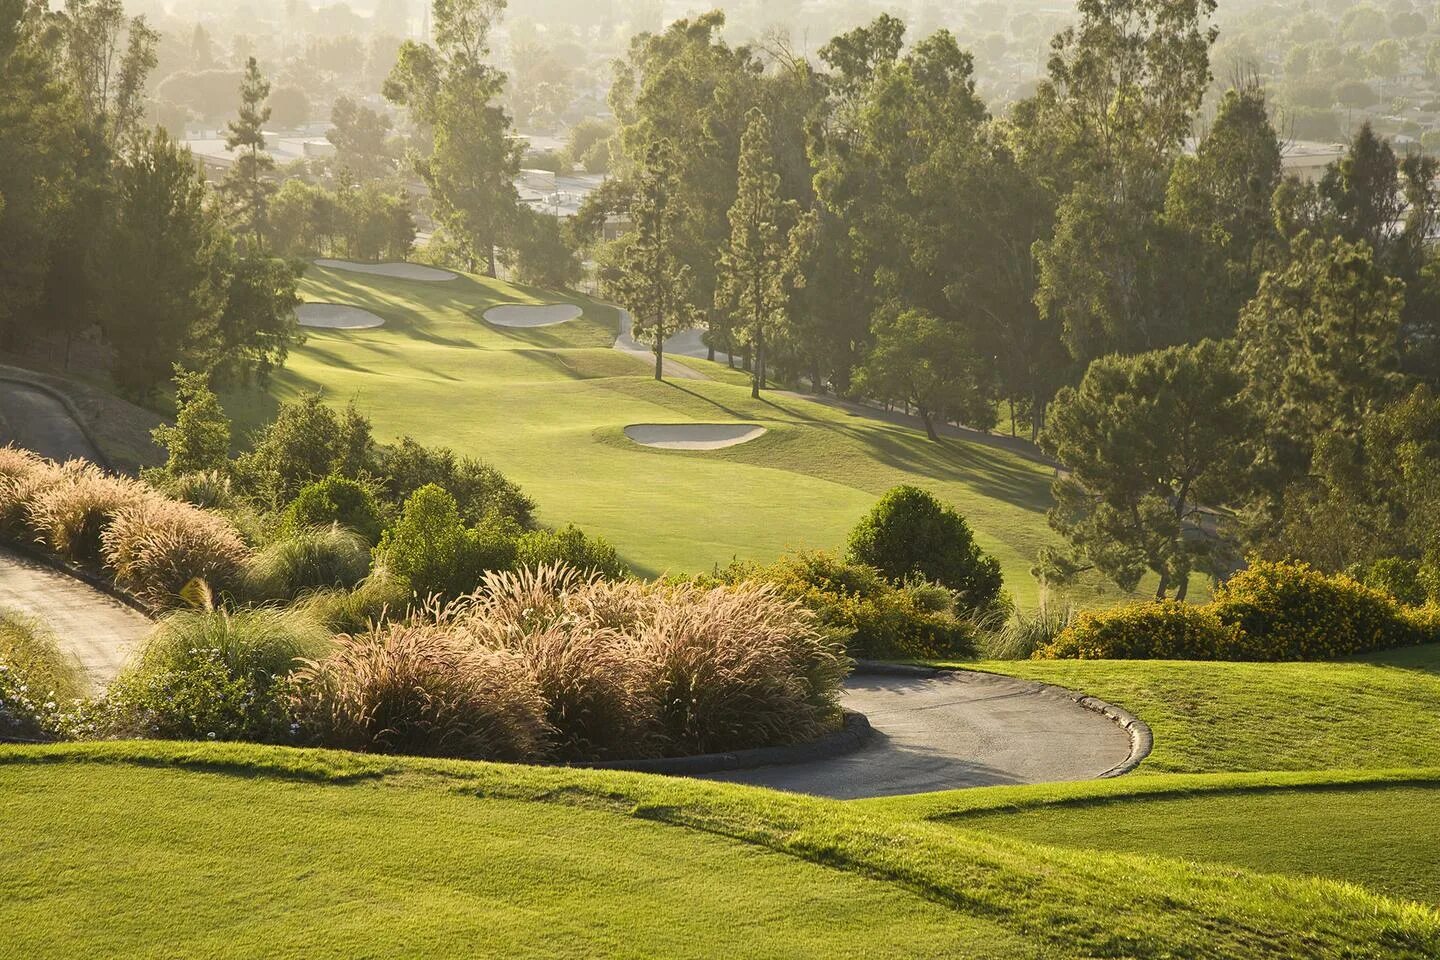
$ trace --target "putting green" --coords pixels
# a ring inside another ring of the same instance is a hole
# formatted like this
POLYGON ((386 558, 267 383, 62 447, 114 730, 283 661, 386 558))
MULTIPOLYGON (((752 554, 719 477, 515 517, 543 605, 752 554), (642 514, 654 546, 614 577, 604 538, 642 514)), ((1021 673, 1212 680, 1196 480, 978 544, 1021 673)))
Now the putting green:
POLYGON ((259 425, 272 415, 277 402, 319 388, 338 405, 353 398, 373 422, 377 438, 408 435, 486 459, 520 483, 536 500, 543 523, 573 522, 610 540, 639 572, 702 571, 738 558, 769 559, 790 548, 838 548, 857 519, 892 485, 911 482, 931 490, 969 518, 982 546, 1002 562, 1007 587, 1021 605, 1034 605, 1039 592, 1028 571, 1041 547, 1059 542, 1045 523, 1052 469, 997 446, 955 439, 930 443, 919 429, 879 421, 778 392, 753 401, 746 386, 724 366, 687 358, 685 364, 714 375, 712 380, 655 382, 649 362, 612 349, 618 328, 618 311, 582 296, 550 293, 471 276, 430 284, 312 266, 300 290, 307 300, 353 305, 383 317, 385 325, 371 330, 312 331, 263 393, 252 390, 224 398, 240 428, 259 425), (648 449, 625 437, 626 425, 741 422, 765 428, 764 436, 724 449, 685 451, 648 449), (499 329, 483 321, 485 311, 502 304, 571 304, 582 309, 581 317, 561 325, 499 329))

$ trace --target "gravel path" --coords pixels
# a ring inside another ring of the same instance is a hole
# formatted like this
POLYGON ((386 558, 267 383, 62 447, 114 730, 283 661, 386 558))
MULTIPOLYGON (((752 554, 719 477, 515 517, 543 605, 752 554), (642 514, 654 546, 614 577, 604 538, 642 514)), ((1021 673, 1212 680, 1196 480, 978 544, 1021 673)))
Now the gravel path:
POLYGON ((858 672, 846 682, 843 704, 866 715, 875 731, 867 744, 854 753, 801 765, 764 767, 716 774, 710 778, 845 799, 908 794, 966 787, 1096 779, 1129 757, 1130 736, 1111 720, 1059 694, 1013 678, 957 670, 934 676, 893 676, 858 672))
POLYGON ((61 650, 74 655, 97 688, 114 679, 128 656, 153 625, 142 614, 83 582, 25 556, 0 548, 0 609, 16 612, 44 624, 54 635, 61 650))
POLYGON ((40 389, 12 381, 0 381, 0 445, 11 443, 30 449, 46 457, 59 461, 79 456, 95 462, 105 462, 62 402, 40 389))

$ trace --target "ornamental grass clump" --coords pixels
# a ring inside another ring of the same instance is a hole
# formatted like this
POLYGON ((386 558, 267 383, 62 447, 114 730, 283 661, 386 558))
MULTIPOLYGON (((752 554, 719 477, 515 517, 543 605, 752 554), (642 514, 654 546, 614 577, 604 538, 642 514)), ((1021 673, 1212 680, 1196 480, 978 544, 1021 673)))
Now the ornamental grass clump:
POLYGON ((262 608, 230 612, 222 609, 179 611, 162 620, 148 638, 138 659, 111 684, 104 699, 95 706, 91 723, 95 734, 105 736, 285 742, 291 739, 286 697, 291 673, 303 658, 323 656, 330 645, 330 635, 320 624, 294 611, 262 608))
POLYGON ((833 728, 839 716, 838 689, 850 665, 842 645, 823 639, 800 604, 782 597, 772 585, 749 583, 706 590, 689 584, 655 588, 646 618, 636 625, 635 648, 641 684, 659 701, 659 729, 669 755, 684 755, 808 741, 833 728))
POLYGON ((152 495, 144 485, 128 478, 108 475, 94 465, 84 461, 66 462, 53 480, 32 492, 27 509, 27 521, 37 541, 70 560, 88 563, 99 558, 103 532, 120 511, 138 504, 152 495))
POLYGON ((369 574, 371 563, 370 546, 361 534, 335 524, 295 528, 247 559, 244 575, 246 596, 259 600, 289 600, 309 591, 328 588, 351 589, 369 574))
POLYGON ((458 631, 431 622, 392 623, 363 634, 337 637, 335 651, 323 659, 306 662, 292 677, 291 711, 302 737, 329 746, 373 752, 512 761, 544 759, 548 742, 545 708, 537 683, 514 653, 477 647, 458 631))
POLYGON ((68 714, 87 692, 88 682, 76 661, 62 654, 51 634, 40 623, 9 613, 0 614, 0 736, 23 739, 51 739, 61 735, 67 727, 68 714))
POLYGON ((0 447, 0 536, 11 542, 32 542, 33 534, 28 522, 30 507, 37 495, 60 481, 63 472, 60 466, 29 451, 11 446, 0 447))
POLYGON ((176 607, 182 590, 192 579, 203 579, 217 594, 236 590, 251 552, 232 524, 224 518, 183 503, 152 496, 119 511, 102 534, 101 556, 106 566, 114 573, 116 584, 157 608, 176 607))

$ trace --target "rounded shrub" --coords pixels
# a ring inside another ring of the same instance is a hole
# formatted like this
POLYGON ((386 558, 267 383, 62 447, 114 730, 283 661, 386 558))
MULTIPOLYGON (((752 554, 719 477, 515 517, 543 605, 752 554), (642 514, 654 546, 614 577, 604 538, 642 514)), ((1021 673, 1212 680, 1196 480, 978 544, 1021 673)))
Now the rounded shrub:
POLYGON ((533 569, 548 565, 563 564, 586 574, 595 574, 608 579, 618 579, 627 575, 627 569, 614 548, 603 538, 596 536, 589 537, 573 524, 558 530, 535 530, 524 533, 517 539, 514 563, 518 566, 533 569))
POLYGON ((285 510, 285 526, 294 529, 337 524, 358 534, 370 545, 379 542, 383 527, 381 508, 373 492, 364 483, 344 477, 333 475, 304 486, 285 510))
POLYGON ((1394 599, 1381 591, 1367 587, 1345 574, 1328 575, 1304 563, 1256 561, 1223 584, 1217 591, 1211 606, 1221 621, 1244 632, 1254 659, 1283 661, 1325 659, 1420 642, 1426 638, 1418 635, 1394 599))
POLYGON ((916 577, 940 584, 956 592, 962 604, 974 610, 989 608, 1000 596, 1002 577, 998 561, 984 553, 977 545, 967 521, 954 510, 917 486, 902 485, 889 490, 851 532, 848 547, 848 560, 873 566, 892 582, 897 584, 916 577))
POLYGON ((460 515, 455 498, 439 486, 427 483, 406 500, 400 518, 383 536, 375 552, 376 558, 420 596, 456 597, 473 590, 487 570, 507 569, 514 564, 516 546, 513 527, 502 522, 475 529, 466 527, 460 515))
POLYGON ((972 624, 954 615, 955 596, 948 591, 919 581, 897 586, 886 580, 874 567, 846 562, 826 553, 808 552, 789 555, 763 568, 738 567, 722 575, 733 582, 750 577, 775 584, 785 596, 798 601, 813 613, 817 623, 829 635, 845 643, 851 655, 863 658, 888 659, 913 659, 973 656, 977 634, 972 624))
POLYGON ((1051 642, 1037 649, 1033 656, 1038 659, 1175 659, 1208 660, 1236 658, 1245 649, 1245 636, 1237 626, 1224 623, 1210 607, 1171 600, 1132 603, 1101 611, 1084 611, 1051 642))
POLYGON ((288 534, 270 544, 250 558, 245 566, 246 595, 257 600, 291 599, 305 592, 325 588, 351 589, 369 574, 371 559, 370 549, 362 537, 354 531, 333 524, 325 526, 309 526, 290 528, 288 534))

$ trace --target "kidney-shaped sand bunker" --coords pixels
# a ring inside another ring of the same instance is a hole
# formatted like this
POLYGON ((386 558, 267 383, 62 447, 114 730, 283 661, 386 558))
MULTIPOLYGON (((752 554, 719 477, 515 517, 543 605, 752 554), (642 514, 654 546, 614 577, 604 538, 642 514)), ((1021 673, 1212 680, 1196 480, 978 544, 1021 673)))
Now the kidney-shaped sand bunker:
POLYGON ((523 328, 554 325, 571 321, 580 317, 584 311, 576 304, 529 305, 521 304, 508 304, 493 307, 484 312, 483 317, 486 322, 497 326, 523 328))
POLYGON ((685 450, 707 450, 729 447, 754 440, 766 432, 766 428, 754 424, 738 423, 679 423, 675 424, 633 424, 625 427, 624 432, 627 437, 638 444, 655 448, 685 450))
POLYGON ((338 329, 369 329, 382 326, 385 322, 383 318, 369 311, 353 306, 325 303, 304 303, 296 308, 297 321, 302 326, 315 328, 338 329))

